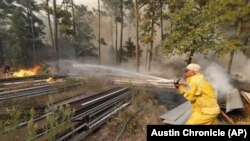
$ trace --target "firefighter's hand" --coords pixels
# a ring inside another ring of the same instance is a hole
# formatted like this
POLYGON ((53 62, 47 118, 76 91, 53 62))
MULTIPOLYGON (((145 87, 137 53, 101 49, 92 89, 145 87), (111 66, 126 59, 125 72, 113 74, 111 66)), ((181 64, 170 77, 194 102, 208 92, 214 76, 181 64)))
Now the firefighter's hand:
POLYGON ((177 88, 178 89, 180 85, 180 79, 176 79, 178 80, 174 80, 174 84, 175 88, 177 88))

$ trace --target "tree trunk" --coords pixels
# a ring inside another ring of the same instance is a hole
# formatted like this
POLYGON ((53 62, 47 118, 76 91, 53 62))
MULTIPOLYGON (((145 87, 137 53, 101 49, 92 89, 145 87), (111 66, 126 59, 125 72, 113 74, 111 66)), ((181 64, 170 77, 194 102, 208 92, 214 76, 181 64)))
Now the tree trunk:
POLYGON ((140 71, 140 53, 139 38, 139 13, 138 9, 139 11, 138 6, 138 0, 135 0, 135 10, 136 24, 136 70, 139 71, 140 71))
POLYGON ((163 0, 160 0, 160 2, 161 6, 160 4, 161 10, 160 22, 161 24, 161 41, 165 40, 163 39, 164 37, 164 32, 163 19, 163 0))
MULTIPOLYGON (((150 45, 149 60, 148 71, 150 71, 151 70, 152 58, 153 51, 154 39, 153 40, 154 32, 154 26, 155 22, 154 17, 155 19, 154 15, 155 17, 155 11, 153 10, 152 13, 151 28, 151 35, 150 39, 151 37, 150 45)), ((153 8, 151 9, 156 9, 155 8, 155 2, 154 0, 152 6, 153 8)))
POLYGON ((37 63, 36 58, 36 45, 35 40, 34 25, 32 13, 31 0, 27 1, 29 2, 28 10, 30 21, 30 23, 32 35, 33 50, 33 65, 35 65, 37 63))
MULTIPOLYGON (((232 50, 230 54, 229 62, 228 63, 227 74, 230 75, 233 61, 234 54, 235 50, 232 50)), ((240 20, 239 19, 238 23, 236 35, 240 41, 241 29, 242 31, 242 21, 240 20)))
MULTIPOLYGON (((116 59, 116 65, 118 65, 118 49, 117 51, 118 45, 118 23, 116 18, 115 23, 115 31, 116 29, 115 33, 116 31, 115 36, 116 36, 115 39, 115 45, 116 59)), ((117 19, 117 14, 116 17, 117 19)))
POLYGON ((101 18, 100 15, 100 0, 98 0, 98 18, 99 16, 98 21, 98 43, 99 57, 99 64, 101 64, 101 44, 100 40, 101 36, 100 38, 101 34, 100 36, 101 33, 100 28, 101 28, 100 19, 101 18))
MULTIPOLYGON (((244 41, 243 45, 246 46, 248 45, 248 42, 249 38, 247 36, 244 40, 244 41)), ((245 53, 247 54, 245 55, 249 54, 246 52, 248 52, 246 48, 244 48, 242 52, 245 53)))
POLYGON ((232 64, 233 60, 234 53, 235 51, 234 50, 230 52, 230 56, 227 70, 227 74, 230 75, 231 71, 232 64))
POLYGON ((121 16, 121 27, 120 31, 121 29, 120 36, 120 61, 119 59, 120 66, 122 62, 123 50, 122 51, 123 40, 123 0, 121 0, 120 6, 121 14, 120 12, 121 16))
POLYGON ((2 40, 0 36, 0 67, 4 66, 5 65, 4 60, 4 56, 3 49, 2 40))
POLYGON ((149 44, 147 44, 146 50, 146 54, 145 67, 145 72, 147 69, 148 63, 149 49, 149 44))
POLYGON ((49 9, 49 0, 46 0, 47 14, 47 18, 49 26, 50 33, 52 45, 55 49, 55 47, 54 44, 55 46, 54 40, 53 33, 52 29, 50 16, 49 9))
POLYGON ((248 44, 248 42, 249 38, 247 36, 244 41, 244 46, 247 46, 248 44))
POLYGON ((152 58, 153 48, 154 41, 153 40, 153 34, 154 30, 153 32, 154 25, 154 21, 152 18, 151 28, 152 32, 151 30, 151 36, 150 47, 149 54, 149 58, 148 71, 152 70, 151 69, 152 58))
POLYGON ((75 15, 74 2, 75 1, 71 0, 72 14, 73 30, 74 34, 74 41, 76 41, 77 35, 76 26, 75 19, 75 15))
POLYGON ((56 49, 56 70, 59 71, 60 71, 59 62, 59 55, 58 40, 58 31, 57 16, 56 1, 57 0, 53 0, 53 9, 54 23, 54 38, 55 42, 54 40, 54 45, 56 49))
POLYGON ((114 47, 113 40, 113 16, 111 14, 111 43, 112 49, 114 47))
POLYGON ((190 52, 190 53, 186 61, 188 65, 189 64, 192 63, 193 56, 195 52, 195 50, 193 48, 190 52))
MULTIPOLYGON (((71 9, 72 11, 71 10, 72 15, 72 19, 73 31, 73 39, 70 43, 71 47, 74 48, 75 48, 75 47, 77 40, 77 32, 76 28, 75 15, 75 5, 73 0, 70 0, 71 9)), ((75 57, 78 58, 76 51, 75 53, 75 57)))
MULTIPOLYGON (((114 37, 113 32, 114 28, 113 30, 114 26, 113 28, 113 16, 112 15, 110 16, 111 20, 110 22, 111 26, 111 48, 114 49, 114 41, 113 43, 114 38, 113 35, 114 37)), ((112 58, 115 59, 115 60, 112 60, 112 63, 114 63, 114 65, 116 65, 116 53, 114 54, 112 54, 112 58), (114 56, 115 58, 113 58, 114 56), (115 62, 113 62, 113 61, 114 61, 115 62)))
POLYGON ((130 37, 131 39, 131 24, 133 23, 129 22, 128 32, 128 36, 127 41, 130 37))

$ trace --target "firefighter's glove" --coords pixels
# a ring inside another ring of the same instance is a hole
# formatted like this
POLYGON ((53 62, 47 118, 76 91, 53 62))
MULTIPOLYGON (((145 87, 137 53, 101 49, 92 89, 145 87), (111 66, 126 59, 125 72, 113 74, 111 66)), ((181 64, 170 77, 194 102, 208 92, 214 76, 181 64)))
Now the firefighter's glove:
POLYGON ((180 83, 180 79, 176 79, 178 80, 174 80, 174 85, 176 89, 178 89, 180 85, 179 81, 180 83))

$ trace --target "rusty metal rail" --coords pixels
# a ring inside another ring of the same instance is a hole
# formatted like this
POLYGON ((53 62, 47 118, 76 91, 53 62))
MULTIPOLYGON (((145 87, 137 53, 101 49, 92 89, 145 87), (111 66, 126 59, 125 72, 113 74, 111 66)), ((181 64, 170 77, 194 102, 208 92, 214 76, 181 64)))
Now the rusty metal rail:
POLYGON ((84 123, 73 130, 67 134, 56 140, 58 141, 62 141, 66 140, 75 141, 83 140, 85 138, 92 132, 107 121, 110 118, 120 110, 124 108, 129 105, 129 103, 125 103, 114 109, 106 110, 107 111, 99 115, 100 116, 94 119, 96 120, 94 120, 88 124, 84 123))
MULTIPOLYGON (((74 108, 78 107, 85 101, 86 101, 96 98, 100 95, 105 95, 103 94, 111 92, 120 88, 113 88, 111 89, 110 89, 106 91, 99 93, 89 96, 86 96, 85 93, 81 93, 77 94, 78 96, 62 101, 58 103, 56 103, 52 105, 51 106, 51 107, 47 110, 51 112, 49 113, 45 113, 42 115, 40 115, 33 120, 34 122, 38 122, 45 119, 46 117, 47 116, 53 112, 57 110, 57 108, 61 106, 61 105, 65 105, 68 104, 72 107, 74 108)), ((19 127, 22 127, 27 125, 29 123, 26 121, 21 123, 17 126, 19 127)))
POLYGON ((50 84, 45 80, 42 81, 38 80, 40 81, 36 81, 21 83, 17 84, 9 83, 2 84, 2 87, 0 88, 0 92, 4 92, 14 90, 24 89, 29 87, 42 86, 48 84, 46 85, 50 84))
POLYGON ((20 77, 6 78, 2 78, 0 79, 0 83, 4 83, 19 82, 24 81, 37 80, 46 79, 50 77, 53 77, 51 76, 30 76, 26 77, 20 77))
POLYGON ((2 78, 0 79, 0 83, 4 83, 19 82, 28 81, 35 80, 48 79, 49 77, 58 78, 64 78, 69 76, 67 75, 36 75, 36 76, 20 77, 6 78, 2 78))
POLYGON ((82 123, 75 127, 75 129, 65 134, 56 140, 59 141, 69 140, 73 140, 75 141, 84 139, 90 133, 101 125, 113 115, 119 111, 121 109, 129 105, 129 100, 131 97, 131 95, 127 88, 123 88, 121 89, 116 91, 98 98, 92 100, 87 102, 83 103, 81 109, 77 110, 78 114, 72 118, 72 121, 77 121, 82 123))
MULTIPOLYGON (((76 110, 75 115, 72 117, 71 122, 74 127, 74 129, 58 136, 57 140, 59 141, 72 139, 76 137, 75 135, 80 135, 81 137, 84 133, 84 137, 88 134, 93 130, 103 123, 115 113, 129 104, 128 100, 132 97, 128 88, 114 88, 100 93, 85 97, 79 96, 78 95, 79 99, 74 98, 74 100, 70 101, 69 99, 68 101, 64 103, 60 103, 63 105, 68 104, 73 108, 76 110)), ((39 132, 36 136, 36 139, 42 138, 45 134, 49 132, 47 129, 47 131, 39 130, 39 132)), ((45 119, 46 116, 42 116, 44 117, 39 119, 40 120, 34 120, 37 122, 45 119)), ((22 126, 24 125, 23 123, 22 126)))
POLYGON ((46 85, 42 86, 38 86, 24 89, 9 91, 4 92, 0 92, 0 100, 5 100, 21 97, 28 97, 42 95, 42 94, 56 92, 57 89, 53 86, 49 85, 46 85))
MULTIPOLYGON (((34 140, 42 140, 46 138, 46 134, 50 132, 51 129, 46 129, 44 125, 46 125, 46 117, 51 114, 57 110, 59 106, 68 104, 73 109, 75 109, 75 115, 71 119, 70 125, 75 129, 69 129, 64 133, 60 133, 56 136, 58 141, 84 138, 95 129, 97 128, 113 115, 121 109, 129 105, 129 101, 131 97, 131 92, 130 94, 129 88, 116 87, 100 93, 95 94, 88 96, 85 93, 79 94, 80 95, 71 99, 67 99, 66 101, 56 104, 49 109, 50 112, 35 118, 33 121, 35 125, 36 123, 40 127, 36 130, 37 134, 34 138, 34 140)), ((34 94, 33 92, 39 93, 45 91, 45 90, 49 91, 50 88, 57 91, 57 89, 53 89, 56 87, 44 86, 40 86, 33 88, 25 89, 21 91, 18 91, 18 97, 27 96, 30 94, 34 94), (25 95, 20 95, 21 92, 25 95), (36 91, 40 89, 40 92, 36 91)), ((27 130, 28 121, 21 123, 15 127, 6 130, 6 132, 10 131, 13 128, 17 128, 21 132, 26 132, 27 130)), ((13 91, 12 93, 8 92, 1 92, 0 97, 4 98, 7 94, 10 96, 5 98, 17 97, 17 92, 13 91)), ((70 86, 73 87, 73 85, 70 86)))
POLYGON ((0 92, 0 101, 12 99, 17 98, 22 98, 33 97, 43 95, 54 93, 62 90, 69 89, 73 87, 79 86, 83 84, 84 83, 75 83, 77 84, 73 84, 60 88, 59 88, 53 85, 46 84, 39 86, 32 87, 28 88, 21 89, 8 91, 0 92))

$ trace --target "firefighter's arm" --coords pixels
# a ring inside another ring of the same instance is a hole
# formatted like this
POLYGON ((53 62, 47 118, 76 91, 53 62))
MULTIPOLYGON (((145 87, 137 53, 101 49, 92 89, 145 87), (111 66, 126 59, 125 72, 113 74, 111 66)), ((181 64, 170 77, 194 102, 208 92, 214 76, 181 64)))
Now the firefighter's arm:
POLYGON ((180 85, 178 89, 180 94, 184 94, 186 91, 186 85, 180 85))
POLYGON ((186 90, 185 91, 187 84, 186 82, 180 82, 181 79, 178 79, 174 81, 174 84, 175 88, 179 90, 180 94, 184 94, 186 90))
MULTIPOLYGON (((184 96, 187 100, 192 101, 196 100, 196 98, 195 94, 197 89, 197 85, 194 83, 189 83, 185 88, 184 92, 184 96)), ((182 89, 184 89, 183 87, 182 89)))

